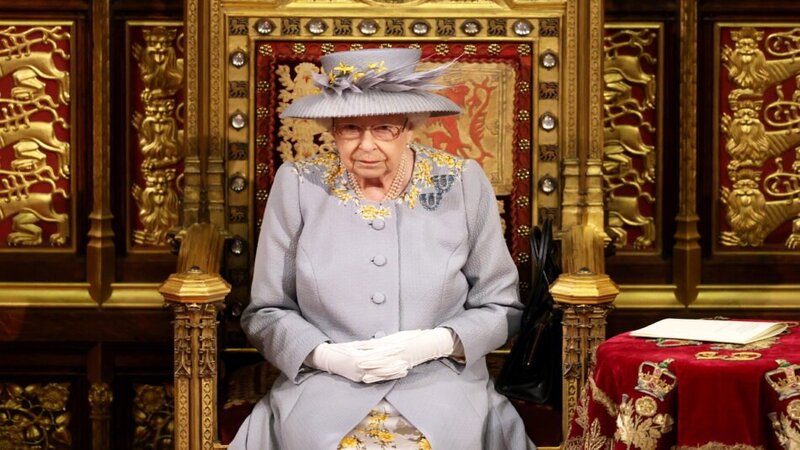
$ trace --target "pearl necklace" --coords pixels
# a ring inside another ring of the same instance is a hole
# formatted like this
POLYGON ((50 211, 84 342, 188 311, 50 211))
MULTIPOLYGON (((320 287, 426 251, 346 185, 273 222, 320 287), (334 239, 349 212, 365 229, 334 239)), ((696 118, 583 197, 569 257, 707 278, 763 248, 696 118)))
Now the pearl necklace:
MULTIPOLYGON (((403 183, 405 179, 407 162, 407 154, 404 150, 397 171, 389 187, 384 196, 379 202, 382 202, 398 198, 403 187, 403 183)), ((349 182, 358 199, 364 199, 366 198, 355 177, 349 170, 347 173, 349 182)))

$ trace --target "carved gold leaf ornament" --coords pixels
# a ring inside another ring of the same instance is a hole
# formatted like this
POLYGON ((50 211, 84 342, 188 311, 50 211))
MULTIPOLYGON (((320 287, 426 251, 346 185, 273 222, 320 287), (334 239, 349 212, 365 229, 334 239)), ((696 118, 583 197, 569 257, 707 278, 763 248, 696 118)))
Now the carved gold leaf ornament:
POLYGON ((89 392, 88 398, 92 411, 92 415, 107 415, 110 411, 110 406, 113 400, 113 394, 108 384, 104 382, 96 382, 91 385, 89 392))
POLYGON ((69 396, 70 383, 33 384, 25 386, 13 383, 0 383, 0 449, 72 449, 69 425, 71 416, 66 407, 69 396))
POLYGON ((800 178, 800 165, 796 162, 789 168, 783 165, 784 154, 794 150, 797 158, 800 135, 795 132, 800 124, 800 87, 789 81, 795 74, 800 73, 800 61, 795 57, 798 53, 797 30, 774 32, 765 37, 766 32, 749 26, 729 30, 729 36, 735 46, 723 45, 721 52, 721 61, 728 78, 734 86, 726 97, 732 114, 723 113, 720 119, 721 138, 730 160, 725 168, 730 185, 726 185, 723 177, 719 191, 728 229, 721 230, 718 239, 720 244, 729 247, 763 247, 772 233, 788 221, 792 223, 791 231, 784 241, 785 247, 791 250, 800 247, 800 178), (776 97, 766 96, 765 92, 774 86, 776 97), (775 168, 771 173, 765 170, 771 158, 775 168))
POLYGON ((134 385, 135 393, 133 411, 135 425, 133 449, 140 450, 163 448, 172 448, 174 427, 173 418, 173 389, 171 385, 134 385))
POLYGON ((71 35, 60 26, 45 27, 20 25, 0 26, 0 77, 9 77, 12 86, 8 92, 0 92, 0 108, 3 112, 0 118, 0 187, 0 221, 9 219, 11 232, 4 236, 7 246, 36 246, 44 244, 59 246, 67 244, 70 238, 70 200, 71 144, 64 137, 69 135, 70 125, 68 121, 70 94, 70 72, 59 68, 68 64, 70 56, 63 48, 68 48, 71 35), (48 83, 56 83, 58 95, 54 100, 47 91, 48 83), (44 224, 55 229, 43 229, 44 224), (46 231, 50 233, 45 241, 44 236, 46 231))
POLYGON ((604 131, 603 185, 608 213, 608 225, 607 232, 617 248, 631 248, 641 250, 654 248, 657 242, 655 217, 643 211, 643 205, 654 205, 657 199, 651 194, 657 190, 656 179, 659 157, 656 147, 647 143, 657 140, 656 130, 648 118, 655 115, 657 98, 657 78, 650 67, 657 63, 657 55, 651 50, 661 30, 643 27, 620 29, 609 28, 604 39, 603 104, 604 116, 603 123, 604 131), (630 244, 628 236, 634 229, 638 235, 630 244))
POLYGON ((132 113, 132 125, 137 133, 138 152, 141 158, 139 181, 131 185, 131 193, 137 207, 138 221, 134 221, 132 239, 137 245, 158 246, 169 245, 168 232, 178 224, 181 197, 179 165, 183 159, 184 131, 180 111, 182 107, 178 97, 183 85, 183 72, 184 60, 180 56, 178 27, 155 26, 142 28, 144 44, 133 43, 130 50, 138 65, 138 78, 143 86, 140 96, 143 108, 132 113))

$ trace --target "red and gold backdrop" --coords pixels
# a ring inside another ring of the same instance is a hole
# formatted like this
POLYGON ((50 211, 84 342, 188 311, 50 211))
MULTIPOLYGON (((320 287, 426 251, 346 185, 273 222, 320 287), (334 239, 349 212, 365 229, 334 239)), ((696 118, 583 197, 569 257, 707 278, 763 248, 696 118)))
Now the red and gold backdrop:
POLYGON ((603 97, 604 103, 604 143, 603 176, 608 222, 606 230, 618 251, 658 253, 663 245, 661 237, 663 216, 661 208, 663 171, 662 166, 663 147, 662 140, 662 84, 663 36, 663 26, 658 23, 615 23, 606 25, 604 45, 603 97))
POLYGON ((127 210, 126 242, 129 251, 162 250, 170 247, 169 235, 179 224, 182 190, 184 149, 183 122, 184 101, 183 94, 184 64, 182 22, 147 22, 129 21, 127 25, 128 77, 127 101, 129 122, 127 129, 127 210))
POLYGON ((27 252, 58 249, 74 250, 75 246, 73 231, 75 227, 74 174, 75 147, 73 138, 72 107, 70 77, 73 72, 71 57, 73 53, 72 22, 5 22, 0 22, 0 252, 21 251, 27 252))
POLYGON ((528 237, 535 222, 547 217, 558 219, 559 189, 559 141, 560 24, 558 19, 471 18, 467 17, 428 19, 404 17, 377 20, 355 17, 314 18, 310 17, 228 17, 227 95, 227 219, 229 231, 252 243, 257 232, 273 176, 278 164, 331 149, 332 138, 314 122, 277 119, 277 114, 293 99, 311 92, 310 74, 317 72, 318 57, 334 51, 381 47, 419 47, 426 64, 437 64, 458 59, 443 84, 452 85, 442 92, 464 108, 466 114, 455 118, 432 119, 416 137, 421 142, 482 163, 495 188, 509 246, 525 281, 530 273, 528 237))
POLYGON ((715 238, 715 250, 721 252, 752 251, 774 253, 791 253, 800 248, 800 129, 800 29, 795 25, 737 23, 718 25, 719 58, 721 63, 718 80, 718 142, 715 186, 717 190, 715 238))
MULTIPOLYGON (((510 207, 516 197, 530 196, 531 186, 530 177, 514 177, 514 169, 530 169, 530 155, 520 147, 529 149, 532 136, 530 87, 532 74, 532 53, 530 44, 473 44, 465 43, 415 44, 393 44, 393 47, 419 47, 427 65, 447 62, 458 58, 456 65, 440 83, 450 86, 442 92, 466 111, 461 116, 432 119, 416 134, 417 141, 462 157, 474 159, 484 167, 501 202, 501 209, 519 262, 524 263, 526 257, 519 256, 527 250, 527 237, 530 227, 530 214, 525 214, 528 208, 510 207)), ((285 119, 275 123, 274 119, 291 101, 312 91, 311 74, 319 73, 318 60, 322 54, 352 49, 353 44, 302 44, 272 41, 258 44, 256 85, 274 85, 279 93, 261 90, 256 92, 256 206, 255 217, 260 221, 266 202, 266 196, 276 169, 280 163, 310 156, 319 151, 332 151, 333 138, 312 120, 285 119)), ((377 48, 385 43, 360 44, 359 48, 377 48)))

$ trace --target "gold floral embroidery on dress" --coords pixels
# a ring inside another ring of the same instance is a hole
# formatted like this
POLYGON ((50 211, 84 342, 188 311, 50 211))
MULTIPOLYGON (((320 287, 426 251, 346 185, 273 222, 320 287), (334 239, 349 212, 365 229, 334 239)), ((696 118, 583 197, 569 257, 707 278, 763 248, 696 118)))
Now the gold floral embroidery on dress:
POLYGON ((379 406, 370 411, 366 418, 341 440, 337 450, 376 450, 399 449, 432 450, 429 441, 414 426, 409 423, 387 403, 382 402, 384 406, 379 406))
MULTIPOLYGON (((410 144, 410 148, 414 151, 416 155, 413 172, 409 185, 404 194, 394 201, 398 205, 405 205, 410 209, 417 208, 421 195, 425 200, 426 209, 435 209, 443 196, 456 179, 460 179, 464 163, 463 159, 447 153, 417 144, 410 144)), ((328 188, 330 193, 344 205, 353 204, 357 214, 365 220, 385 219, 391 217, 391 209, 381 205, 375 206, 361 201, 351 190, 346 172, 337 152, 323 151, 310 158, 294 162, 297 174, 304 177, 317 171, 321 183, 328 188)))
POLYGON ((358 207, 358 213, 363 219, 368 220, 374 220, 380 218, 386 218, 391 216, 391 210, 387 208, 381 206, 377 206, 365 204, 358 207))

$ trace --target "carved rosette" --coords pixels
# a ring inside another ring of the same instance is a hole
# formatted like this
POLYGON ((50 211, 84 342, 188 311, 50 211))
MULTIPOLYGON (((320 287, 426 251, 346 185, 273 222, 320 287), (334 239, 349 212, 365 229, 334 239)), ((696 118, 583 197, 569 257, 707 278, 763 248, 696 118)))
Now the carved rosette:
POLYGON ((184 150, 184 137, 182 91, 184 74, 180 30, 180 26, 173 25, 167 26, 153 24, 148 26, 132 26, 129 31, 131 38, 131 56, 136 63, 131 75, 132 83, 131 95, 138 94, 138 98, 129 99, 132 109, 131 150, 129 157, 132 165, 136 170, 132 177, 131 193, 135 203, 131 219, 131 237, 135 245, 151 247, 166 247, 168 243, 168 232, 178 225, 182 192, 182 181, 184 150))
POLYGON ((69 395, 70 383, 31 384, 26 386, 13 383, 0 383, 0 449, 72 449, 71 436, 69 430, 71 415, 67 408, 69 395))
POLYGON ((603 174, 603 186, 608 214, 607 233, 617 248, 628 250, 652 250, 657 248, 657 218, 658 180, 660 154, 658 130, 659 90, 657 76, 661 35, 661 29, 657 26, 606 26, 603 79, 604 83, 603 104, 604 155, 602 164, 603 174))
POLYGON ((744 26, 723 27, 720 33, 721 75, 719 79, 720 133, 718 156, 719 203, 721 207, 717 240, 722 249, 794 250, 800 248, 800 137, 797 130, 800 125, 800 81, 800 45, 797 39, 798 28, 744 26))
POLYGON ((135 393, 133 411, 136 428, 135 427, 133 449, 138 450, 145 450, 163 448, 171 448, 173 444, 173 390, 171 385, 151 385, 143 384, 134 386, 135 393))
POLYGON ((71 22, 60 25, 34 26, 4 22, 0 27, 0 142, 0 248, 27 247, 68 246, 72 245, 70 227, 73 205, 71 201, 72 181, 70 177, 72 154, 70 123, 70 84, 71 22))
POLYGON ((108 417, 110 411, 110 407, 113 400, 113 394, 108 384, 103 382, 93 383, 90 388, 88 399, 90 404, 92 416, 101 417, 108 417))

